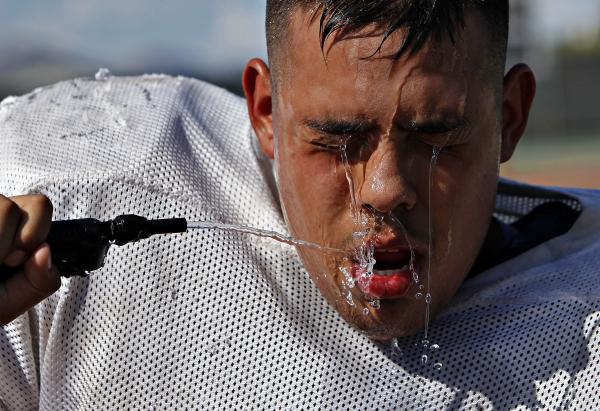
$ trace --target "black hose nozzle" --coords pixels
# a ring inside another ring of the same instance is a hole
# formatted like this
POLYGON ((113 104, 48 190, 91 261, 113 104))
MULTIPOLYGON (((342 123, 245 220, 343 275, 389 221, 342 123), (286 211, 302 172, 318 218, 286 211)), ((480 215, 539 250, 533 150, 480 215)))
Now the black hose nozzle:
POLYGON ((135 215, 121 215, 110 221, 111 241, 115 244, 120 246, 131 242, 135 242, 158 234, 179 233, 186 232, 187 228, 187 221, 183 218, 151 220, 135 215))
MULTIPOLYGON (((104 222, 94 219, 88 219, 53 221, 46 242, 50 245, 53 263, 58 269, 62 277, 81 276, 87 276, 89 272, 102 268, 108 249, 112 243, 120 246, 141 240, 157 234, 182 233, 187 230, 187 221, 182 218, 151 220, 135 215, 121 215, 112 220, 104 222)), ((0 265, 0 279, 6 275, 17 270, 0 265)))

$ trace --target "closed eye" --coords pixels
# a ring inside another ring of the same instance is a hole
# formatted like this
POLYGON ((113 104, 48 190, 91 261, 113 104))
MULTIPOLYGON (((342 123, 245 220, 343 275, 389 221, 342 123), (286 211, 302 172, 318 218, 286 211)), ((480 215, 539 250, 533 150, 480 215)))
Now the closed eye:
POLYGON ((397 124, 397 127, 402 130, 414 133, 429 134, 444 134, 456 131, 468 125, 468 120, 464 117, 459 119, 445 119, 437 120, 413 121, 406 123, 401 123, 397 124))
POLYGON ((343 136, 326 136, 312 140, 310 143, 311 144, 325 150, 334 151, 340 151, 345 147, 347 151, 351 151, 361 140, 361 138, 357 136, 349 136, 345 135, 343 136))
POLYGON ((469 138, 470 133, 467 132, 468 121, 465 119, 459 119, 461 120, 437 121, 410 122, 407 126, 399 126, 411 135, 429 146, 443 148, 443 152, 450 147, 460 145, 466 142, 469 138))
POLYGON ((323 142, 316 140, 318 141, 312 141, 309 143, 320 148, 333 151, 338 151, 342 148, 342 144, 330 144, 323 142))

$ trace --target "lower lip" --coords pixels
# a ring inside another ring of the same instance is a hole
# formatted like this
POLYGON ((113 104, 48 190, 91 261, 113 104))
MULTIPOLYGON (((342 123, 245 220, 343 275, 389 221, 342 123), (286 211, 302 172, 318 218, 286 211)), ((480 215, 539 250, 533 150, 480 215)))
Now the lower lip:
POLYGON ((412 281, 412 274, 410 270, 400 271, 396 273, 385 275, 379 275, 374 273, 368 279, 363 275, 365 270, 358 266, 353 266, 352 271, 353 278, 356 279, 356 284, 363 294, 371 298, 384 299, 390 299, 402 297, 406 293, 410 286, 412 281))

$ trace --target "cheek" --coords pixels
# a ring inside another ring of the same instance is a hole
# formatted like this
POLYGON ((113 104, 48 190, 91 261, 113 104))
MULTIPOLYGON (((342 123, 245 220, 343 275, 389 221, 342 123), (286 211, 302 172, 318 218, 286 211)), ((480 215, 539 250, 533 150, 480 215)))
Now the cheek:
POLYGON ((488 213, 488 205, 492 191, 488 188, 489 180, 477 171, 468 172, 468 167, 457 171, 449 167, 445 169, 442 164, 435 169, 432 184, 432 202, 430 206, 434 215, 434 220, 439 227, 438 232, 445 233, 452 229, 457 236, 476 231, 481 224, 482 216, 488 213))
POLYGON ((450 200, 458 207, 465 206, 470 207, 470 214, 477 214, 483 204, 481 202, 489 201, 496 189, 499 166, 498 156, 499 152, 499 138, 495 137, 496 133, 492 116, 475 130, 470 132, 469 141, 465 144, 440 155, 435 172, 436 176, 436 186, 441 196, 450 200))
POLYGON ((494 159, 496 154, 488 147, 487 151, 479 151, 479 155, 471 155, 466 159, 442 155, 434 172, 431 209, 433 214, 435 246, 434 252, 439 264, 443 266, 440 276, 446 276, 449 281, 454 283, 458 286, 476 258, 487 230, 493 207, 497 183, 497 166, 494 159))
POLYGON ((468 154, 465 158, 441 158, 435 172, 435 188, 442 200, 444 206, 441 211, 447 214, 452 213, 446 217, 462 221, 472 220, 477 224, 479 219, 489 220, 490 203, 493 199, 497 183, 497 165, 493 151, 488 149, 476 151, 468 154))
POLYGON ((281 200, 291 229, 297 236, 307 239, 315 239, 315 233, 340 222, 340 218, 348 208, 348 185, 343 168, 335 155, 327 153, 315 153, 312 149, 288 147, 279 151, 277 158, 280 193, 281 200))

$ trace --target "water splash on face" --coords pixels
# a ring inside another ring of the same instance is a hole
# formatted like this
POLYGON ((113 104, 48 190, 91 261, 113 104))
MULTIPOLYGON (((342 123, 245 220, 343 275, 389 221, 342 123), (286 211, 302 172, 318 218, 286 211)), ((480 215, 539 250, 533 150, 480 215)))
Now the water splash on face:
MULTIPOLYGON (((358 264, 359 279, 368 285, 373 275, 374 266, 376 262, 374 256, 374 244, 370 239, 373 235, 373 231, 377 225, 378 221, 374 216, 365 213, 359 205, 358 198, 347 152, 347 146, 349 139, 348 137, 340 147, 340 156, 348 185, 350 200, 350 209, 354 226, 353 233, 353 257, 358 264)), ((339 267, 347 280, 348 269, 344 267, 339 267)), ((347 283, 354 285, 356 278, 347 283)))
POLYGON ((356 305, 353 299, 353 297, 351 291, 349 291, 346 297, 346 298, 348 305, 352 306, 353 308, 356 305))
POLYGON ((355 226, 359 224, 359 214, 357 198, 355 188, 354 181, 348 158, 347 152, 347 148, 348 138, 343 143, 340 148, 340 154, 345 173, 349 188, 351 213, 355 226))
MULTIPOLYGON (((347 267, 344 266, 340 267, 340 271, 341 271, 347 284, 349 289, 350 289, 354 288, 356 280, 352 277, 350 270, 347 267)), ((347 262, 347 258, 343 260, 347 262)))
POLYGON ((419 276, 415 269, 414 265, 415 259, 415 252, 406 228, 398 218, 391 212, 387 215, 392 222, 393 222, 396 227, 400 228, 405 239, 409 247, 410 251, 410 259, 409 268, 412 274, 414 284, 418 284, 420 280, 419 276))
MULTIPOLYGON (((340 147, 340 157, 348 185, 351 215, 353 223, 353 252, 352 257, 358 265, 358 278, 347 284, 352 284, 358 280, 368 288, 374 275, 375 259, 375 248, 374 241, 380 233, 380 229, 389 229, 400 231, 410 251, 410 257, 408 266, 414 284, 419 284, 420 277, 415 268, 416 257, 414 248, 404 224, 394 215, 393 211, 386 213, 382 213, 366 204, 361 206, 347 152, 349 136, 340 147)), ((340 267, 344 277, 348 279, 348 269, 340 267)))

